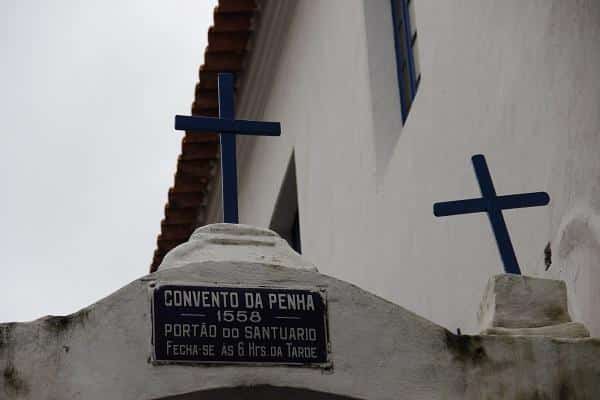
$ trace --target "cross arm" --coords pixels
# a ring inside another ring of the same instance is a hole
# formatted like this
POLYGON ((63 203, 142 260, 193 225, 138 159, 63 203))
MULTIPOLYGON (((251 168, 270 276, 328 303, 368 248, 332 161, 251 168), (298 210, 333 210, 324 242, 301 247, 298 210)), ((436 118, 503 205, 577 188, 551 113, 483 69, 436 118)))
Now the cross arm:
POLYGON ((208 117, 193 117, 176 115, 175 120, 175 129, 179 130, 203 132, 214 132, 222 134, 262 135, 267 136, 280 136, 281 132, 281 125, 277 122, 265 122, 242 120, 231 120, 208 117))
POLYGON ((476 198, 474 199, 470 199, 435 203, 433 207, 434 215, 437 217, 448 216, 462 214, 472 213, 483 212, 487 210, 487 202, 482 198, 476 198))
POLYGON ((543 206, 548 204, 550 200, 549 195, 545 192, 533 192, 529 193, 510 195, 498 196, 496 200, 497 200, 498 208, 503 209, 523 208, 528 207, 543 206))
MULTIPOLYGON (((488 201, 482 198, 442 202, 434 203, 434 215, 438 217, 479 212, 486 212, 488 209, 488 201)), ((547 205, 551 199, 546 192, 533 192, 524 194, 506 195, 495 197, 494 201, 498 209, 508 209, 532 207, 547 205)))

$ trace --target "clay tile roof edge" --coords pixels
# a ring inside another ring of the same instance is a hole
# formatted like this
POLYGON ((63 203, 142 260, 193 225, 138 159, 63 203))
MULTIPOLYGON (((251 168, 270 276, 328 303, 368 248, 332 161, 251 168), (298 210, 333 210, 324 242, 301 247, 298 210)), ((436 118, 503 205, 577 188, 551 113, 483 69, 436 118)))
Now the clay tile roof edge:
MULTIPOLYGON (((168 193, 168 201, 165 207, 165 212, 149 272, 155 272, 168 251, 180 244, 186 242, 195 228, 204 224, 204 218, 208 194, 214 183, 219 155, 219 144, 217 135, 194 135, 187 132, 182 139, 181 152, 177 160, 177 170, 174 177, 174 184, 168 193)), ((217 116, 217 73, 222 72, 232 72, 238 74, 243 71, 244 62, 248 55, 248 43, 252 33, 252 23, 258 8, 255 0, 220 0, 213 13, 213 24, 208 31, 208 43, 204 55, 204 64, 199 67, 199 81, 196 85, 194 100, 191 107, 191 115, 217 116)))

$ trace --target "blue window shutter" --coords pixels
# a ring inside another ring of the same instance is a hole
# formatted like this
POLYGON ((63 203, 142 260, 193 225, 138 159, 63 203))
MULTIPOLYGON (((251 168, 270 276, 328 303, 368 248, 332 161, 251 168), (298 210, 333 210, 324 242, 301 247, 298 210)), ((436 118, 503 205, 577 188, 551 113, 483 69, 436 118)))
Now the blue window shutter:
POLYGON ((411 22, 411 15, 410 2, 415 0, 391 0, 392 15, 393 21, 395 50, 396 54, 397 72, 399 87, 402 118, 404 123, 405 122, 420 82, 420 76, 416 70, 415 61, 415 45, 417 38, 417 33, 411 26, 414 22, 414 15, 411 22))

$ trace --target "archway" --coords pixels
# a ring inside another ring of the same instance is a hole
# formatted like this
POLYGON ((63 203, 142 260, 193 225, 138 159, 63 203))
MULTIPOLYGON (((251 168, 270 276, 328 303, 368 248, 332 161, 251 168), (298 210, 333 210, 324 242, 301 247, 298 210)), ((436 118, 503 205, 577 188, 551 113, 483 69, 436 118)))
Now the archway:
POLYGON ((283 399, 290 400, 359 400, 359 399, 327 393, 315 391, 303 388, 278 387, 269 385, 260 385, 256 386, 243 386, 210 390, 183 394, 174 396, 164 397, 156 400, 221 400, 225 399, 230 400, 279 400, 283 399))

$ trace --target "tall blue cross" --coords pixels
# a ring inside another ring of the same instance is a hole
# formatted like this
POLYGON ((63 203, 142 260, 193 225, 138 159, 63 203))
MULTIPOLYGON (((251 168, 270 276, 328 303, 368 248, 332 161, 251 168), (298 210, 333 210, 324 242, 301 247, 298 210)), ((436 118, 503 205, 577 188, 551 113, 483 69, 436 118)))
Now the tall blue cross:
POLYGON ((223 221, 227 223, 238 223, 237 175, 236 154, 236 134, 249 135, 280 136, 281 132, 280 123, 239 120, 234 119, 234 76, 230 73, 219 73, 218 78, 219 117, 185 116, 176 115, 175 120, 175 129, 187 131, 189 133, 219 133, 220 139, 220 153, 223 208, 223 221))
POLYGON ((433 207, 435 216, 439 217, 452 215, 482 212, 487 212, 506 273, 521 274, 503 215, 501 210, 548 205, 550 198, 546 192, 537 192, 511 195, 497 196, 487 164, 483 155, 473 155, 472 162, 479 185, 482 197, 480 198, 435 203, 433 207))

